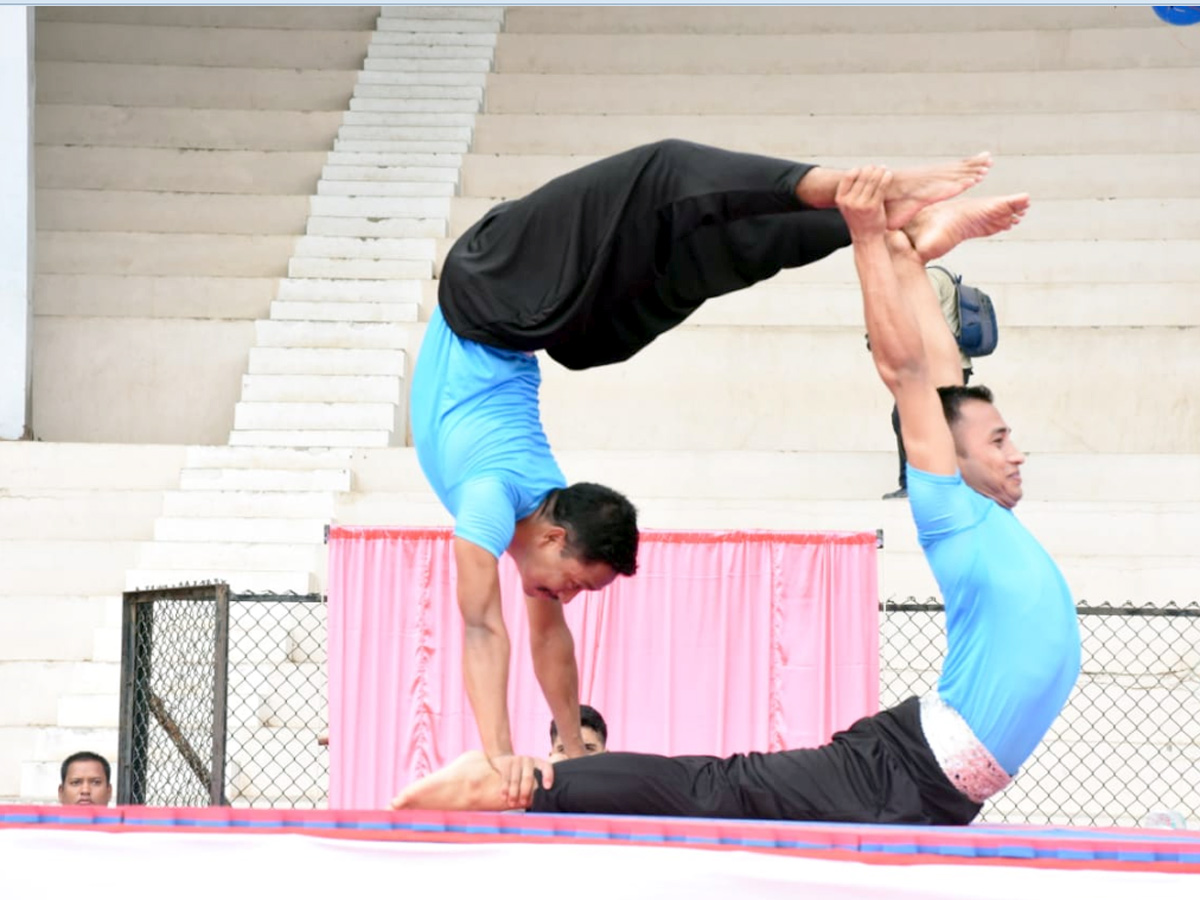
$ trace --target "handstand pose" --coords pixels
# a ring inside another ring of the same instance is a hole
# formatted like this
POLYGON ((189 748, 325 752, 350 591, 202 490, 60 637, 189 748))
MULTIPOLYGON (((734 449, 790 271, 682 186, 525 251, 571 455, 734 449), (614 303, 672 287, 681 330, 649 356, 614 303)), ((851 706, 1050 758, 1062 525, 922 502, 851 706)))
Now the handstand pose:
POLYGON ((946 602, 948 653, 936 691, 860 720, 819 748, 717 757, 613 753, 564 761, 553 767, 553 781, 535 791, 530 803, 514 804, 484 754, 467 753, 444 769, 407 787, 391 804, 396 808, 496 810, 520 806, 534 811, 966 825, 977 815, 984 800, 1006 786, 1057 717, 1079 673, 1079 629, 1070 593, 1054 561, 1010 512, 1022 496, 1019 468, 1025 461, 985 387, 937 389, 940 376, 958 366, 956 349, 924 271, 924 264, 964 240, 1003 231, 1017 222, 1028 207, 1027 195, 936 204, 909 220, 907 234, 893 229, 886 202, 896 180, 887 170, 868 168, 841 177, 836 198, 851 232, 873 356, 880 375, 898 403, 909 460, 909 496, 922 545, 946 602))
MULTIPOLYGON (((538 404, 540 369, 533 352, 542 349, 567 368, 581 369, 625 360, 699 308, 707 298, 746 287, 785 268, 804 265, 849 244, 851 237, 835 204, 840 172, 678 141, 664 141, 618 154, 557 178, 522 199, 497 205, 455 243, 440 274, 439 303, 428 324, 411 384, 412 434, 421 465, 433 488, 454 518, 458 602, 464 621, 464 678, 486 755, 506 785, 509 803, 524 805, 533 791, 535 759, 514 755, 506 702, 509 641, 501 613, 498 560, 507 550, 518 566, 526 599, 534 667, 569 758, 584 755, 579 723, 577 663, 561 607, 581 591, 597 590, 636 569, 637 513, 624 495, 595 484, 567 485, 543 431, 538 404)), ((936 242, 943 229, 924 207, 971 187, 985 175, 991 160, 985 154, 949 165, 896 172, 881 199, 889 227, 909 229, 916 241, 936 242)))

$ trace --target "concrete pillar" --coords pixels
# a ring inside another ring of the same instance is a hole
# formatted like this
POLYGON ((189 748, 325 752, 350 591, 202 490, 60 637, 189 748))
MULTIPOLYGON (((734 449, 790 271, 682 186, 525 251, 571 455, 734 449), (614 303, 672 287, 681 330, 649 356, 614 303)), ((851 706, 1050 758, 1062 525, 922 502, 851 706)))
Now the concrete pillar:
POLYGON ((27 435, 31 419, 30 400, 34 267, 34 177, 33 146, 34 74, 34 6, 0 6, 0 210, 4 211, 0 218, 0 439, 19 439, 27 435))

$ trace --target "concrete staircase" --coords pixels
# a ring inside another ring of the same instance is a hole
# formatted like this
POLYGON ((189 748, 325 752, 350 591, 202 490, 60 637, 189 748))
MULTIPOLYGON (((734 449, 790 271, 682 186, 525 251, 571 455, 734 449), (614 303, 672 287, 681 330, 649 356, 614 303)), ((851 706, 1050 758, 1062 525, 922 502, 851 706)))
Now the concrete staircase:
POLYGON ((405 441, 405 408, 402 385, 409 334, 404 323, 416 321, 422 283, 431 279, 438 238, 446 235, 450 197, 456 192, 461 156, 467 151, 503 9, 494 8, 423 8, 385 7, 333 148, 318 183, 305 236, 298 242, 269 321, 261 321, 229 442, 236 446, 385 446, 405 441))
POLYGON ((383 11, 345 116, 319 180, 304 235, 298 242, 268 319, 259 320, 227 448, 196 452, 184 470, 179 495, 168 498, 169 514, 155 525, 155 543, 145 546, 127 580, 131 588, 220 575, 236 590, 307 592, 320 589, 324 568, 323 526, 328 522, 335 493, 350 491, 350 449, 404 444, 406 412, 404 382, 410 323, 416 322, 422 289, 432 276, 437 238, 445 235, 462 155, 467 149, 502 9, 392 7, 383 11))
POLYGON ((147 443, 225 443, 258 318, 265 316, 306 224, 310 200, 356 82, 378 7, 248 9, 52 7, 37 11, 37 218, 39 230, 36 285, 34 431, 42 440, 147 443))

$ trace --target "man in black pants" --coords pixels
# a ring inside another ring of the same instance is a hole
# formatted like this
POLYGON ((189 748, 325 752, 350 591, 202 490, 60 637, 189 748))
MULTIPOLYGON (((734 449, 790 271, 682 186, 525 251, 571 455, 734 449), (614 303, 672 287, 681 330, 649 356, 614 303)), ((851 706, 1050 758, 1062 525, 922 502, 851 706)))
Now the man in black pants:
POLYGON ((954 343, 935 305, 922 265, 964 240, 1010 229, 1028 208, 1027 195, 931 205, 910 233, 888 228, 884 201, 892 173, 871 168, 846 174, 837 193, 854 231, 855 253, 876 367, 904 410, 911 457, 923 466, 921 496, 913 506, 922 545, 942 588, 947 608, 947 659, 936 691, 859 720, 822 747, 716 757, 610 753, 556 763, 529 803, 513 804, 500 777, 480 752, 467 753, 443 769, 407 787, 391 803, 397 809, 526 810, 552 812, 962 825, 974 819, 985 799, 1004 787, 1032 752, 1061 709, 1079 671, 1079 635, 1070 593, 1053 561, 1010 513, 1021 496, 1019 468, 1023 460, 982 388, 967 396, 939 396, 948 354, 937 350, 954 343))
MULTIPOLYGON (((840 173, 824 168, 672 140, 623 152, 554 179, 524 198, 499 204, 456 241, 441 271, 438 307, 430 317, 412 379, 410 402, 413 440, 423 472, 454 519, 457 597, 464 624, 464 679, 485 752, 508 785, 510 801, 523 804, 533 791, 535 760, 514 753, 506 704, 509 641, 501 612, 498 560, 507 551, 523 579, 534 669, 570 757, 581 756, 576 659, 561 607, 581 591, 597 590, 636 569, 636 516, 627 499, 601 485, 566 485, 540 421, 538 349, 572 370, 624 361, 692 313, 708 298, 746 287, 785 268, 808 264, 851 242, 834 200, 840 173)), ((953 164, 897 171, 884 200, 889 227, 927 235, 938 230, 922 223, 925 207, 970 188, 986 174, 991 159, 982 154, 953 164)))

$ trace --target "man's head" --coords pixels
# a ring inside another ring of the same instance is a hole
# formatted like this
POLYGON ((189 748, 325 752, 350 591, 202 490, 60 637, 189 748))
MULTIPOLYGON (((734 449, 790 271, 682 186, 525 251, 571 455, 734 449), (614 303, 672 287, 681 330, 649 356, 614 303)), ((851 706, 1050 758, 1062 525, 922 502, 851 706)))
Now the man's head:
POLYGON ((959 467, 964 481, 977 492, 1011 510, 1023 496, 1020 468, 1026 458, 1011 439, 1011 431, 994 405, 992 392, 983 386, 938 388, 945 417, 953 435, 959 467))
MULTIPOLYGON (((604 719, 596 709, 586 704, 580 704, 581 731, 586 755, 594 755, 606 752, 607 727, 604 719)), ((551 760, 565 758, 565 748, 559 737, 557 725, 552 719, 550 726, 551 760)))
POLYGON ((59 802, 63 805, 86 805, 107 806, 111 799, 112 789, 110 764, 102 755, 86 751, 73 754, 63 761, 60 772, 61 783, 58 789, 59 802))
POLYGON ((638 533, 635 508, 627 498, 610 488, 590 483, 579 483, 549 493, 538 512, 540 526, 532 548, 519 564, 525 595, 568 603, 582 590, 598 590, 608 585, 619 575, 634 575, 637 564, 638 533))

